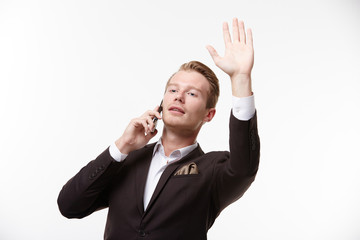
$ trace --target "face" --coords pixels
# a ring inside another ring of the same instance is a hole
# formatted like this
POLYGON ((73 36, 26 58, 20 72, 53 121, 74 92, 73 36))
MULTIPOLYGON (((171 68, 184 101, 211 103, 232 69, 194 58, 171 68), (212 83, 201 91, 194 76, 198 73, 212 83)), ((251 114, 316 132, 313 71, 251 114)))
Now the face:
POLYGON ((207 109, 206 105, 210 86, 206 78, 199 73, 194 71, 179 71, 170 79, 164 95, 163 104, 163 120, 165 127, 175 129, 184 133, 197 133, 205 122, 210 122, 216 112, 214 108, 207 109))

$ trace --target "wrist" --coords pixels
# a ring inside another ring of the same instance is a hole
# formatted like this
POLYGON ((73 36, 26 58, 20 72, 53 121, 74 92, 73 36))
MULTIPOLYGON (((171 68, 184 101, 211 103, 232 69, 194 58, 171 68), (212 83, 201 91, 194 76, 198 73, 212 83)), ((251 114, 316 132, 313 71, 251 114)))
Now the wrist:
POLYGON ((129 154, 130 150, 131 151, 128 147, 128 146, 125 141, 124 141, 122 137, 119 138, 119 139, 115 141, 115 144, 118 149, 119 149, 120 153, 125 154, 129 154))
POLYGON ((231 77, 232 88, 232 92, 233 96, 238 97, 247 97, 252 95, 251 76, 250 74, 238 74, 231 77))
POLYGON ((240 83, 246 83, 251 81, 251 74, 249 73, 234 73, 234 74, 230 76, 232 82, 235 82, 233 81, 240 83))

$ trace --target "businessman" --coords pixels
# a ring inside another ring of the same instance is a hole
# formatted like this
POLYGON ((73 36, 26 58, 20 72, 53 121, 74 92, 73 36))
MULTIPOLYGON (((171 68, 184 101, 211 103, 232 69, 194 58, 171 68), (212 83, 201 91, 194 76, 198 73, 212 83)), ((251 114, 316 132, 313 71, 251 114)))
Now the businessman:
POLYGON ((230 151, 220 151, 204 153, 196 140, 201 127, 212 120, 216 112, 215 106, 219 95, 219 83, 213 71, 200 62, 194 61, 183 64, 178 71, 171 76, 166 85, 162 106, 162 116, 159 112, 159 106, 130 121, 122 136, 112 144, 94 160, 89 163, 64 185, 58 197, 59 209, 64 216, 70 218, 82 218, 98 210, 109 207, 104 236, 104 239, 186 239, 207 240, 207 232, 223 209, 241 197, 254 180, 258 169, 260 150, 260 144, 257 129, 257 120, 251 83, 251 75, 254 59, 252 33, 249 28, 245 33, 244 22, 233 19, 231 36, 227 22, 223 24, 223 35, 225 43, 225 55, 220 57, 213 47, 206 46, 215 64, 229 76, 232 89, 233 103, 229 123, 230 132, 229 137, 230 151), (157 133, 154 122, 154 117, 164 122, 163 134, 156 143, 147 144, 157 133))

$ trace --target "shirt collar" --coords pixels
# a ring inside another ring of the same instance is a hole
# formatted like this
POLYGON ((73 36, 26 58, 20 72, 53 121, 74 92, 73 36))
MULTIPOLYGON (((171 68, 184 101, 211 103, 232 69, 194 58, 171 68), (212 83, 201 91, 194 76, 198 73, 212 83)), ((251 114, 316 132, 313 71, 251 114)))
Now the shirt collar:
MULTIPOLYGON (((198 146, 198 144, 196 141, 194 144, 178 149, 173 151, 169 156, 170 157, 174 158, 174 157, 178 160, 184 157, 188 154, 198 146)), ((164 148, 163 147, 161 137, 156 144, 153 151, 153 156, 158 151, 159 151, 166 157, 164 152, 164 148)))

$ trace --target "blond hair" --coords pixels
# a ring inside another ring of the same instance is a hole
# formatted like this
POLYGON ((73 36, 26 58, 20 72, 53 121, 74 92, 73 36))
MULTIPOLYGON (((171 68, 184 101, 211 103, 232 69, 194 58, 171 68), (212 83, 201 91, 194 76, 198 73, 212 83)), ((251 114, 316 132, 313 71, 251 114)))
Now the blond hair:
POLYGON ((208 81, 210 86, 207 99, 206 107, 207 109, 215 107, 217 103, 220 92, 219 87, 219 83, 218 79, 213 71, 208 67, 204 64, 198 61, 191 61, 181 65, 178 71, 173 74, 169 79, 166 85, 166 89, 170 81, 175 74, 180 71, 194 71, 199 73, 205 77, 208 81))

